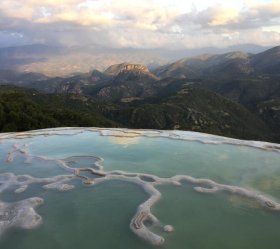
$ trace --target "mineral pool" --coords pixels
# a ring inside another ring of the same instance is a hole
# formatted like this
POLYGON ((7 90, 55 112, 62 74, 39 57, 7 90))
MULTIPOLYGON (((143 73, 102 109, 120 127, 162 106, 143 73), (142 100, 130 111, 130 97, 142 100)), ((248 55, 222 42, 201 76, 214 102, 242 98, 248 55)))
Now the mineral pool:
POLYGON ((234 249, 276 249, 280 243, 280 145, 271 143, 239 140, 192 132, 90 128, 60 128, 17 133, 0 133, 0 249, 73 249, 82 248, 147 249, 159 247, 169 249, 215 249, 219 248, 234 249))

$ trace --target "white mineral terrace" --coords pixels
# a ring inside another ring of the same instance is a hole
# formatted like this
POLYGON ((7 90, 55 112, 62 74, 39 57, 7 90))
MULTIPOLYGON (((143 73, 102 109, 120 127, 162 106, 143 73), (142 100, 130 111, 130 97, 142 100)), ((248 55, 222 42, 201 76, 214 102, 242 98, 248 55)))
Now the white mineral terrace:
MULTIPOLYGON (((74 156, 69 158, 59 159, 53 159, 43 156, 36 156, 29 153, 28 145, 23 145, 15 144, 12 149, 7 155, 6 162, 11 163, 15 156, 23 156, 26 163, 32 163, 32 160, 41 160, 53 162, 60 167, 65 170, 66 174, 45 178, 38 178, 28 175, 16 175, 12 173, 6 173, 0 174, 0 194, 11 187, 16 187, 15 193, 19 194, 25 191, 30 184, 37 183, 42 184, 43 189, 49 189, 63 191, 67 191, 76 187, 70 183, 73 179, 80 179, 86 186, 93 186, 104 181, 115 180, 125 181, 134 183, 142 187, 149 197, 145 202, 139 205, 134 216, 131 221, 130 226, 131 230, 141 238, 154 245, 160 245, 164 243, 164 238, 150 230, 147 221, 151 224, 161 227, 163 232, 172 232, 174 228, 170 225, 162 225, 158 219, 151 212, 151 208, 161 199, 161 193, 155 188, 158 186, 168 184, 179 186, 184 182, 192 184, 194 190, 200 193, 213 194, 221 191, 231 194, 239 195, 254 200, 267 210, 280 211, 280 204, 274 198, 260 192, 236 186, 227 185, 218 183, 209 179, 201 179, 186 175, 178 175, 168 178, 162 178, 154 175, 141 173, 131 173, 117 170, 111 171, 105 171, 102 165, 103 159, 96 156, 74 156), (92 167, 82 167, 74 168, 69 162, 74 162, 78 163, 83 158, 92 159, 92 167), (87 172, 87 176, 83 175, 83 172, 87 172), (93 177, 88 177, 91 173, 93 177)), ((197 141, 216 144, 221 143, 235 144, 254 147, 260 149, 280 151, 280 146, 277 144, 249 141, 245 141, 191 132, 167 131, 154 131, 111 129, 85 128, 86 129, 64 129, 45 130, 21 133, 8 133, 0 135, 0 141, 4 142, 7 139, 20 139, 28 137, 42 135, 46 136, 55 135, 75 135, 87 131, 94 131, 99 133, 104 136, 119 136, 136 137, 140 136, 159 137, 197 141)), ((0 202, 0 235, 7 229, 14 226, 25 228, 34 228, 42 222, 42 218, 35 212, 34 208, 38 205, 43 203, 43 199, 36 197, 13 203, 8 203, 0 202)))
POLYGON ((6 133, 0 133, 0 142, 6 139, 18 139, 22 138, 22 139, 35 136, 45 136, 56 135, 71 136, 81 134, 85 132, 97 132, 103 136, 128 138, 147 137, 159 137, 180 140, 191 141, 195 141, 207 144, 227 144, 245 146, 252 147, 264 150, 268 150, 280 152, 280 144, 278 144, 267 142, 244 140, 235 139, 226 137, 196 132, 187 131, 171 130, 149 130, 137 129, 109 128, 103 128, 87 127, 83 128, 79 127, 76 128, 72 127, 63 127, 65 128, 46 129, 30 131, 26 132, 6 133))

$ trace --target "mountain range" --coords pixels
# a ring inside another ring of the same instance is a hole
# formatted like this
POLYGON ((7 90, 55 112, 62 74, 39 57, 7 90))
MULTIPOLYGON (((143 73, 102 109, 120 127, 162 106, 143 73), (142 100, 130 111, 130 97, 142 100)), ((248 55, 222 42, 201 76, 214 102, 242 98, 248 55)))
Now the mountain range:
MULTIPOLYGON (((124 63, 112 65, 104 70, 93 70, 87 73, 81 73, 66 77, 51 77, 36 73, 22 73, 6 70, 0 70, 0 85, 15 85, 19 87, 35 89, 42 99, 47 98, 52 95, 59 96, 65 100, 61 108, 69 108, 66 103, 71 102, 76 98, 78 107, 71 106, 71 111, 83 110, 83 113, 95 114, 105 120, 109 124, 120 127, 161 129, 179 129, 199 131, 240 138, 273 141, 280 142, 280 46, 256 54, 238 51, 221 54, 204 54, 181 59, 172 63, 151 69, 140 63, 124 63)), ((12 87, 12 91, 21 92, 29 100, 40 106, 39 100, 25 90, 12 87)), ((11 90, 8 86, 3 91, 11 90)))
POLYGON ((184 57, 195 56, 204 53, 220 54, 232 51, 240 50, 252 53, 258 53, 269 48, 251 44, 246 44, 233 46, 225 48, 219 48, 211 47, 196 49, 173 50, 163 49, 145 49, 123 48, 111 48, 96 46, 89 47, 91 46, 82 47, 76 46, 72 47, 58 46, 51 46, 40 44, 33 44, 24 46, 16 47, 0 48, 0 70, 14 70, 26 73, 30 72, 41 73, 47 76, 53 77, 57 77, 73 75, 77 73, 85 73, 96 69, 102 71, 114 64, 119 64, 125 62, 130 62, 147 65, 148 69, 153 69, 184 57))

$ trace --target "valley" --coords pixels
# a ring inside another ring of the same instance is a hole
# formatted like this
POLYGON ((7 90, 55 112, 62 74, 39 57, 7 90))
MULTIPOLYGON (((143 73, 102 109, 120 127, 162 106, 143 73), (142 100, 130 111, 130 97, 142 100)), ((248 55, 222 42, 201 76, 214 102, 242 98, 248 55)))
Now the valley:
POLYGON ((257 54, 234 52, 213 55, 207 54, 183 59, 151 70, 143 64, 127 63, 115 64, 102 71, 96 69, 86 73, 81 73, 67 77, 50 77, 37 73, 23 73, 7 70, 0 70, 1 97, 2 101, 1 112, 5 114, 0 127, 1 131, 18 131, 30 129, 64 126, 87 126, 120 127, 154 129, 176 129, 196 131, 238 138, 280 142, 280 47, 276 47, 257 54), (39 113, 51 113, 55 110, 61 109, 63 114, 68 113, 69 118, 57 113, 55 118, 52 113, 50 120, 28 126, 16 125, 21 119, 13 119, 13 124, 9 123, 11 110, 7 106, 12 106, 13 99, 25 102, 22 104, 18 103, 17 111, 33 117, 24 107, 28 101, 33 104, 35 109, 40 109, 39 113), (12 97, 19 94, 20 98, 12 97), (12 102, 6 102, 5 98, 12 102))

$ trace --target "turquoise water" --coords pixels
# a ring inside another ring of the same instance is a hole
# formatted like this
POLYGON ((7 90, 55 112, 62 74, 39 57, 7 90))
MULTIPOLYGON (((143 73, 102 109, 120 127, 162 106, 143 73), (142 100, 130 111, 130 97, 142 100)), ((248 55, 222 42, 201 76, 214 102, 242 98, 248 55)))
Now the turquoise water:
MULTIPOLYGON (((130 172, 150 173, 158 176, 169 177, 179 174, 184 174, 202 178, 208 178, 221 183, 241 186, 262 191, 280 199, 280 154, 276 152, 266 151, 244 146, 230 145, 213 145, 187 141, 158 138, 141 137, 133 138, 118 138, 101 136, 96 132, 86 132, 71 136, 39 136, 22 139, 11 139, 0 142, 0 173, 7 172, 13 172, 17 174, 28 174, 38 177, 47 177, 66 173, 51 161, 34 160, 30 163, 26 163, 23 157, 19 155, 9 164, 5 163, 6 155, 12 148, 13 143, 28 144, 31 155, 45 156, 55 159, 61 159, 73 156, 98 156, 104 158, 104 170, 124 170, 130 172)), ((139 204, 146 200, 148 196, 140 187, 131 183, 116 181, 110 181, 91 186, 84 186, 78 180, 73 182, 76 188, 68 192, 51 191, 42 189, 41 184, 33 184, 24 192, 20 194, 14 194, 12 189, 6 191, 0 195, 1 201, 12 202, 35 196, 41 197, 45 200, 44 204, 35 210, 43 217, 43 224, 34 230, 24 230, 16 228, 11 229, 4 233, 0 239, 0 248, 11 249, 60 248, 64 249, 89 248, 101 249, 106 248, 156 248, 139 238, 130 231, 129 224, 139 204)), ((211 248, 225 248, 268 249, 277 248, 280 242, 280 213, 265 211, 254 202, 237 196, 220 193, 212 195, 205 195, 195 192, 189 184, 184 184, 180 187, 166 186, 157 187, 162 194, 162 198, 152 210, 163 224, 170 224, 174 227, 175 231, 169 234, 162 233, 166 242, 161 248, 173 249, 194 248, 200 249, 211 248)))
POLYGON ((86 187, 63 193, 44 191, 40 191, 35 195, 45 198, 45 204, 38 208, 38 213, 43 217, 44 221, 42 225, 35 230, 29 231, 25 231, 14 229, 6 233, 0 241, 0 248, 11 249, 33 249, 66 248, 70 249, 83 248, 87 249, 94 248, 150 248, 131 232, 128 225, 132 216, 134 215, 135 209, 147 196, 139 187, 132 184, 113 181, 98 185, 93 188, 86 187))
POLYGON ((242 248, 246 249, 261 248, 277 248, 280 238, 279 226, 280 222, 280 215, 276 213, 267 212, 260 209, 252 203, 235 197, 230 197, 224 194, 208 195, 199 195, 186 185, 179 188, 166 186, 160 188, 163 194, 162 200, 156 207, 154 213, 162 222, 175 224, 176 232, 170 234, 166 242, 166 248, 207 248, 211 249, 222 248, 242 248))

